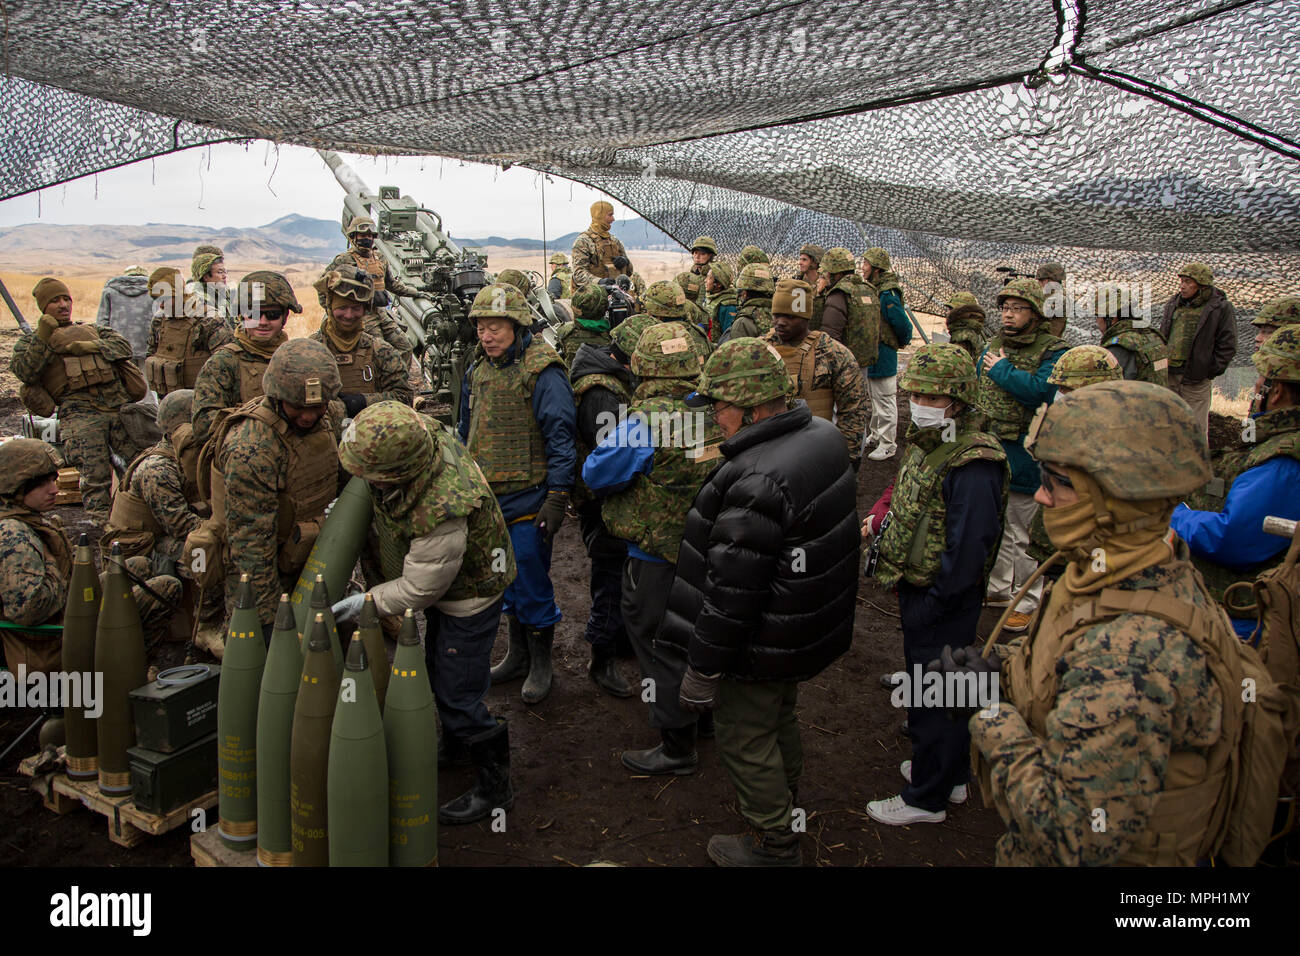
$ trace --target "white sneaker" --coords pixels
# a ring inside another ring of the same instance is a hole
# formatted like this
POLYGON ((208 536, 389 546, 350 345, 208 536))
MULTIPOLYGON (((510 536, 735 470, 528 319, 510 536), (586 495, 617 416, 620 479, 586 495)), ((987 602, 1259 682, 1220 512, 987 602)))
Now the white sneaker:
POLYGON ((897 795, 884 800, 869 802, 866 807, 867 814, 873 819, 881 823, 896 826, 904 826, 916 823, 943 823, 946 819, 946 811, 931 812, 906 804, 901 796, 897 795))
POLYGON ((878 446, 867 456, 870 460, 877 461, 882 461, 892 458, 896 453, 896 446, 890 447, 882 446, 878 446))
MULTIPOLYGON (((948 802, 955 805, 964 804, 968 798, 968 790, 967 785, 963 784, 954 786, 950 792, 948 802)), ((906 782, 911 783, 911 773, 912 761, 908 760, 900 764, 900 772, 906 782)))

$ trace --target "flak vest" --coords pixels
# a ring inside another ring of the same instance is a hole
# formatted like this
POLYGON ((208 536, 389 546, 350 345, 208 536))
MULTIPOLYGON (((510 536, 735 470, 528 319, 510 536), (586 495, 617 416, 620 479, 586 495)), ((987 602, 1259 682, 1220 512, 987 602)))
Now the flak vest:
POLYGON ((827 291, 827 297, 834 292, 844 293, 847 305, 847 317, 843 335, 843 344, 853 353, 855 360, 860 367, 867 367, 877 362, 882 322, 878 293, 873 285, 854 275, 847 275, 827 291))
MULTIPOLYGON (((978 392, 977 403, 990 419, 988 431, 1001 440, 1014 441, 1025 435, 1037 409, 1024 405, 995 383, 987 372, 980 372, 978 379, 978 392)), ((1016 369, 1031 373, 1037 372, 1045 353, 1069 347, 1066 343, 1041 325, 1032 341, 1023 347, 1004 341, 1003 335, 996 336, 988 342, 987 350, 991 352, 1001 349, 1016 369)))
POLYGON ((212 353, 208 349, 199 350, 192 347, 195 336, 201 327, 198 317, 173 318, 167 317, 162 319, 158 343, 155 353, 146 357, 144 371, 151 388, 161 396, 175 390, 192 389, 203 365, 212 353))
POLYGON ((1158 330, 1153 327, 1140 329, 1135 327, 1131 319, 1121 319, 1111 326, 1102 339, 1101 346, 1107 348, 1114 346, 1126 349, 1135 355, 1137 366, 1137 380, 1164 386, 1168 385, 1169 350, 1158 330))
POLYGON ((564 299, 571 299, 572 295, 572 274, 570 270, 566 268, 558 268, 550 277, 560 279, 562 286, 561 293, 559 298, 564 299))
POLYGON ((603 278, 613 278, 621 274, 620 270, 615 267, 613 263, 614 257, 622 254, 619 241, 611 236, 601 236, 589 228, 582 234, 592 241, 595 251, 598 265, 589 265, 586 270, 598 279, 603 278))
MULTIPOLYGON (((66 581, 70 578, 73 560, 72 546, 63 531, 43 521, 39 514, 28 509, 0 506, 0 520, 16 520, 26 525, 40 540, 43 546, 43 556, 47 571, 55 571, 59 577, 66 581)), ((60 611, 42 624, 57 623, 63 619, 60 611)), ((0 620, 10 621, 2 605, 0 605, 0 620)), ((46 636, 33 632, 31 639, 43 640, 46 636)), ((49 639, 62 641, 58 634, 49 639)))
POLYGON ((219 347, 213 354, 217 354, 224 350, 233 353, 237 359, 238 377, 240 392, 238 403, 242 405, 259 398, 264 394, 262 380, 270 360, 245 349, 237 342, 228 342, 219 347))
MULTIPOLYGON (((752 337, 764 337, 773 327, 773 322, 771 310, 771 298, 766 296, 747 299, 737 307, 737 311, 732 324, 733 329, 742 319, 749 319, 754 325, 757 330, 752 337)), ((732 338, 736 337, 733 333, 732 338)))
POLYGON ((182 489, 187 501, 203 517, 209 511, 202 503, 196 479, 199 449, 193 438, 192 427, 189 423, 181 425, 173 432, 172 441, 162 441, 143 452, 130 463, 115 492, 105 533, 101 540, 101 547, 108 548, 114 540, 120 541, 123 557, 146 555, 152 551, 157 537, 165 535, 166 530, 157 520, 147 502, 132 490, 133 479, 138 468, 146 459, 156 456, 167 458, 176 464, 182 478, 182 489))
POLYGON ((810 331, 799 345, 786 345, 780 342, 772 343, 785 364, 786 369, 796 386, 796 397, 805 401, 813 415, 831 421, 834 408, 834 390, 829 386, 814 390, 812 386, 815 375, 815 361, 818 342, 824 333, 817 331, 810 331))
POLYGON ((48 348, 56 354, 46 363, 41 372, 40 381, 42 386, 57 403, 70 394, 96 386, 111 386, 117 382, 118 376, 112 364, 96 352, 83 355, 68 355, 65 350, 74 342, 99 341, 99 336, 92 326, 76 323, 61 326, 52 333, 47 343, 48 348))
MULTIPOLYGON (((576 407, 580 406, 582 397, 593 388, 600 387, 606 388, 615 395, 620 405, 626 407, 632 404, 632 396, 625 384, 615 376, 603 373, 592 373, 580 377, 572 383, 576 407)), ((575 470, 575 481, 570 499, 576 508, 594 496, 582 478, 582 467, 594 448, 586 443, 579 432, 576 436, 577 463, 575 470)))
POLYGON ((565 369, 563 360, 556 351, 539 338, 534 338, 521 355, 507 365, 497 366, 485 357, 476 362, 471 372, 470 415, 467 445, 496 495, 507 494, 542 485, 547 471, 544 437, 532 409, 532 396, 539 374, 553 364, 565 369))
POLYGON ((359 336, 356 344, 352 350, 347 352, 341 352, 328 335, 322 332, 317 340, 322 341, 335 357, 342 386, 341 393, 372 394, 377 393, 374 339, 370 334, 362 332, 359 336))
POLYGON ((350 248, 349 253, 359 269, 368 274, 375 292, 386 292, 386 263, 377 253, 373 252, 368 255, 363 255, 354 248, 350 248))

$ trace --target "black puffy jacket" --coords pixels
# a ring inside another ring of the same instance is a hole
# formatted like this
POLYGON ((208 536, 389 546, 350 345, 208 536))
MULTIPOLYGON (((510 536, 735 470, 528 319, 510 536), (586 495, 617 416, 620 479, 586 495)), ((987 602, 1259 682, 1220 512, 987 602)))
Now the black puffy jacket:
POLYGON ((689 651, 689 662, 698 672, 746 680, 803 680, 818 674, 851 645, 860 563, 860 526, 856 509, 856 483, 842 436, 831 422, 813 417, 802 400, 792 409, 744 428, 720 447, 726 461, 712 472, 689 511, 668 606, 656 641, 689 651))

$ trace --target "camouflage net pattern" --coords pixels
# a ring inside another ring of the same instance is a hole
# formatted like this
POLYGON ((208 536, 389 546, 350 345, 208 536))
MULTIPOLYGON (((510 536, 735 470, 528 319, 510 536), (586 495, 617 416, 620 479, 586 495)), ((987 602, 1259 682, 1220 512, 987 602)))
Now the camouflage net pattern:
MULTIPOLYGON (((932 311, 955 290, 971 290, 990 308, 1005 266, 1029 274, 1046 258, 1061 261, 1076 285, 1108 280, 1147 285, 1153 310, 1175 291, 1177 267, 1192 258, 1208 263, 1238 311, 1247 361, 1250 317, 1268 297, 1300 291, 1300 87, 1294 81, 1300 0, 909 0, 898 2, 656 0, 631 4, 589 0, 300 0, 289 2, 119 0, 0 0, 7 134, 0 142, 0 199, 129 162, 205 143, 252 138, 371 154, 436 154, 478 162, 519 164, 601 188, 682 242, 706 232, 729 254, 752 242, 787 261, 804 242, 890 250, 911 307, 932 311)), ((1068 335, 1089 339, 1074 321, 1068 335)))

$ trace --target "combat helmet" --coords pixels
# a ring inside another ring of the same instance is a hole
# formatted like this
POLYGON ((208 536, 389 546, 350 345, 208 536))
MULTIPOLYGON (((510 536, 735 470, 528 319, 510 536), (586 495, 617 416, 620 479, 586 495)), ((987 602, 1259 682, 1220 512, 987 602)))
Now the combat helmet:
POLYGON ((595 322, 605 318, 608 308, 608 296, 604 288, 595 283, 591 283, 582 287, 573 294, 571 301, 576 321, 595 322))
POLYGON ((1148 382, 1120 380, 1095 384, 1060 397, 1031 424, 1024 446, 1037 460, 1075 467, 1089 474, 1107 494, 1119 499, 1139 501, 1182 496, 1202 487, 1212 476, 1205 430, 1187 403, 1169 388, 1148 382))
POLYGON ((825 254, 825 250, 820 245, 813 243, 806 243, 799 249, 799 255, 805 255, 812 260, 815 265, 819 265, 825 254))
POLYGON ((358 412, 339 445, 340 462, 345 470, 370 482, 404 483, 423 473, 431 472, 436 464, 437 444, 429 421, 405 403, 394 401, 382 401, 369 406, 358 412))
POLYGON ((642 299, 644 309, 649 315, 659 319, 684 318, 686 313, 685 305, 686 299, 685 293, 675 281, 661 280, 650 285, 642 299))
POLYGON ((883 272, 887 272, 891 271, 892 267, 890 256, 887 250, 882 247, 873 247, 866 250, 863 256, 864 261, 875 267, 880 268, 883 272))
POLYGON ((1064 283, 1065 279, 1065 271, 1064 267, 1061 263, 1054 261, 1048 261, 1039 266, 1035 274, 1035 279, 1039 281, 1050 281, 1060 283, 1064 283))
POLYGON ((696 273, 685 271, 677 275, 675 280, 682 289, 690 301, 696 302, 703 290, 703 277, 696 273))
POLYGON ((1267 381, 1273 380, 1292 382, 1300 382, 1300 325, 1293 324, 1284 326, 1272 334, 1260 347, 1252 357, 1252 361, 1261 376, 1267 381))
POLYGON ((307 338, 294 338, 284 343, 273 353, 263 377, 263 389, 265 396, 301 407, 325 404, 335 399, 341 391, 341 382, 335 357, 323 343, 307 338))
POLYGON ((332 270, 323 274, 314 284, 317 291, 328 296, 334 296, 368 305, 373 299, 374 289, 368 277, 363 273, 354 272, 350 275, 346 271, 332 270))
POLYGON ((910 392, 932 395, 944 395, 962 402, 969 406, 975 403, 978 388, 974 362, 965 348, 949 343, 934 343, 918 348, 900 377, 900 387, 910 392))
POLYGON ((751 244, 744 247, 741 251, 738 258, 743 271, 743 267, 751 263, 770 263, 770 258, 766 252, 759 247, 751 244))
POLYGON ((568 264, 568 259, 566 255, 561 252, 556 252, 550 257, 548 261, 550 264, 563 266, 568 264))
POLYGON ((169 437, 177 427, 191 420, 194 391, 190 389, 177 389, 169 392, 160 400, 156 418, 157 424, 163 435, 169 437))
POLYGON ((355 216, 349 223, 345 231, 345 236, 350 239, 355 235, 360 233, 373 235, 377 235, 377 229, 374 223, 370 218, 363 216, 355 216))
POLYGON ((1037 280, 1022 278, 1015 278, 1006 283, 998 293, 996 300, 999 308, 1007 298, 1019 298, 1030 304, 1037 319, 1045 318, 1044 311, 1045 297, 1041 286, 1037 280))
POLYGON ((689 251, 693 252, 698 249, 702 249, 711 253, 716 257, 718 254, 718 249, 715 240, 711 237, 704 235, 696 237, 696 238, 689 248, 689 251))
POLYGON ((520 270, 514 269, 505 269, 497 275, 497 282, 510 284, 516 287, 526 295, 532 289, 532 283, 528 276, 520 270))
POLYGON ((647 328, 640 336, 631 358, 631 372, 641 378, 696 379, 700 373, 700 359, 691 347, 690 334, 686 326, 679 322, 662 322, 647 328))
POLYGON ((955 310, 963 308, 980 308, 978 301, 971 292, 956 292, 945 304, 950 310, 955 310))
POLYGON ((1060 356, 1049 375, 1048 384, 1074 389, 1104 381, 1115 381, 1123 378, 1123 372, 1118 362, 1110 351, 1100 346, 1084 345, 1071 348, 1060 356))
POLYGON ((856 263, 852 254, 846 247, 834 247, 826 251, 820 262, 820 272, 829 275, 856 271, 856 263))
POLYGON ((0 496, 14 496, 24 483, 32 479, 56 473, 62 464, 54 448, 46 442, 32 438, 13 438, 0 445, 0 496))
POLYGON ((635 353, 640 337, 647 329, 655 327, 659 324, 659 320, 647 313, 640 313, 630 316, 614 328, 611 333, 611 344, 615 347, 625 356, 630 357, 635 353))
POLYGON ((730 266, 719 260, 714 260, 709 265, 710 273, 721 288, 725 290, 733 285, 734 279, 734 274, 730 266))
POLYGON ((779 398, 789 399, 794 393, 794 386, 783 360, 770 344, 755 338, 740 338, 724 343, 710 355, 700 376, 697 391, 685 400, 689 407, 704 407, 715 401, 722 401, 744 408, 751 408, 779 398))
POLYGON ((1203 287, 1213 286, 1213 274, 1211 270, 1206 264, 1198 262, 1189 262, 1178 272, 1178 276, 1190 278, 1203 287))
POLYGON ((774 292, 775 286, 770 267, 766 262, 752 262, 747 264, 742 268, 736 283, 737 290, 745 290, 769 296, 774 292))
POLYGON ((1281 326, 1300 323, 1300 296, 1282 296, 1266 302, 1251 321, 1254 326, 1281 326))
POLYGON ((303 309, 296 298, 291 285, 285 276, 276 272, 265 270, 259 270, 248 274, 241 279, 237 288, 237 299, 242 315, 245 308, 253 310, 265 305, 278 306, 295 313, 301 313, 303 309))
POLYGON ((506 318, 520 325, 531 325, 531 315, 526 299, 517 286, 498 281, 486 286, 478 292, 470 309, 469 317, 472 321, 482 318, 506 318))

